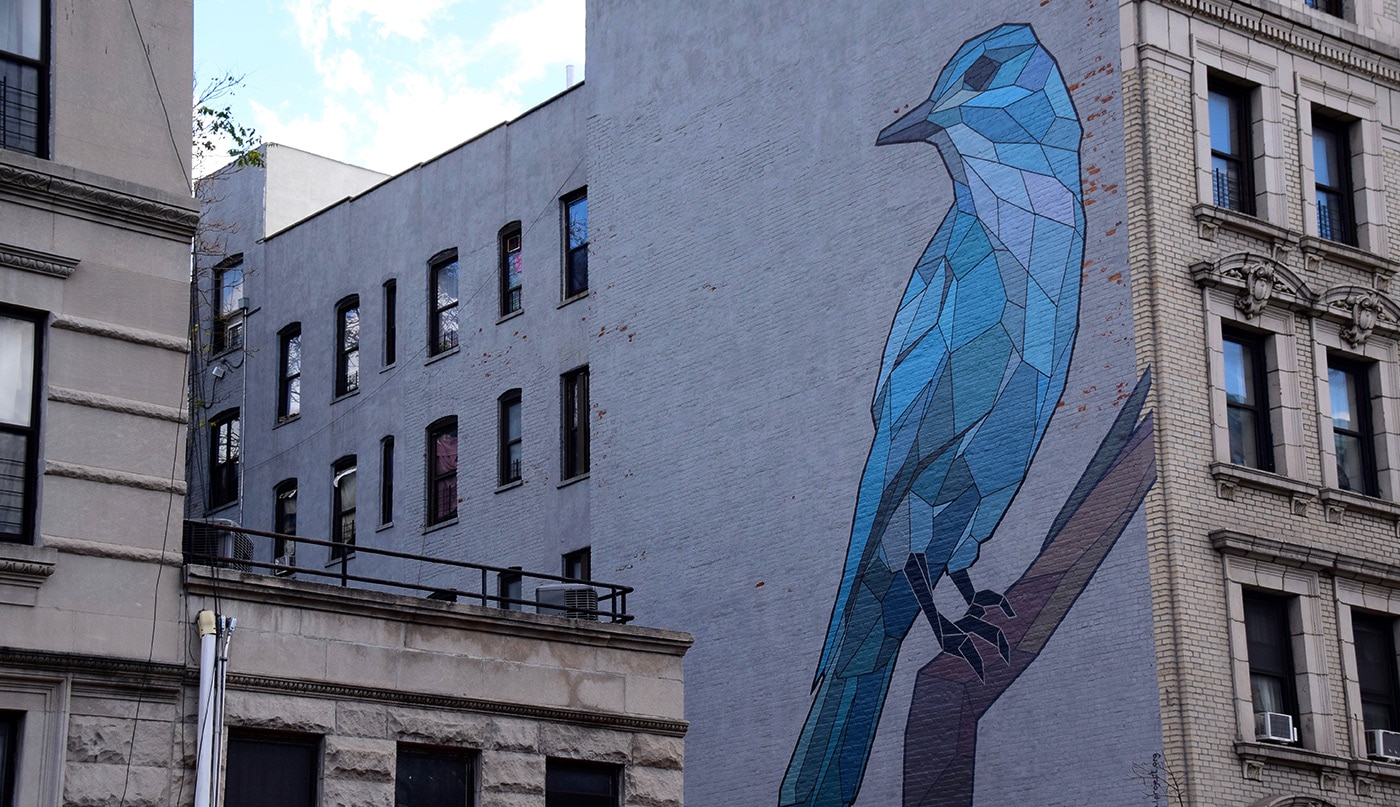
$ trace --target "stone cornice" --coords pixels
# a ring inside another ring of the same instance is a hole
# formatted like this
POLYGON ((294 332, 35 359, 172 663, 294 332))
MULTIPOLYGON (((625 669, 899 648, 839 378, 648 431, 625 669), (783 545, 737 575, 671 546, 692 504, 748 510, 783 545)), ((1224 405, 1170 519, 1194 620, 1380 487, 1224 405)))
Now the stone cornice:
POLYGON ((0 267, 15 269, 49 275, 60 278, 66 278, 72 275, 80 259, 66 257, 32 250, 10 244, 0 243, 0 267))
MULTIPOLYGON (((372 702, 480 713, 641 733, 647 733, 681 737, 688 732, 688 722, 683 720, 644 717, 576 709, 530 705, 453 696, 428 694, 392 689, 346 685, 330 682, 236 673, 228 673, 227 682, 230 690, 372 702)), ((15 667, 33 670, 59 671, 68 674, 142 682, 142 686, 168 688, 178 684, 192 685, 198 682, 198 671, 182 665, 144 660, 31 650, 0 646, 0 667, 15 667)))
POLYGON ((354 686, 327 682, 230 673, 227 678, 229 687, 236 690, 311 696, 360 701, 367 701, 489 714, 643 733, 684 736, 688 729, 688 721, 659 718, 637 717, 619 714, 493 701, 464 697, 407 692, 395 689, 354 686))
POLYGON ((1216 550, 1224 554, 1257 559, 1366 582, 1381 583, 1392 587, 1400 586, 1400 565, 1357 556, 1250 535, 1229 530, 1219 530, 1209 534, 1212 544, 1216 550))
POLYGON ((671 656, 683 656, 693 642, 689 634, 664 629, 577 620, 461 604, 278 577, 263 574, 221 570, 214 577, 209 566, 186 566, 185 585, 188 595, 218 596, 225 604, 231 601, 276 602, 280 605, 339 614, 351 613, 393 621, 580 645, 599 646, 671 656))
POLYGON ((1375 51, 1362 44, 1345 41, 1312 28, 1244 4, 1211 0, 1162 0, 1163 5, 1175 7, 1200 18, 1207 19, 1245 33, 1251 38, 1282 46, 1335 65, 1352 74, 1360 74, 1393 86, 1400 86, 1400 69, 1392 60, 1373 57, 1375 51))
POLYGON ((158 348, 180 353, 188 352, 190 344, 188 339, 114 324, 67 315, 56 315, 52 321, 52 327, 57 329, 114 339, 140 345, 158 348))
POLYGON ((118 227, 180 241, 191 240, 199 219, 198 211, 192 197, 187 206, 171 202, 160 201, 125 191, 59 176, 9 163, 0 162, 0 197, 42 209, 59 210, 118 227))

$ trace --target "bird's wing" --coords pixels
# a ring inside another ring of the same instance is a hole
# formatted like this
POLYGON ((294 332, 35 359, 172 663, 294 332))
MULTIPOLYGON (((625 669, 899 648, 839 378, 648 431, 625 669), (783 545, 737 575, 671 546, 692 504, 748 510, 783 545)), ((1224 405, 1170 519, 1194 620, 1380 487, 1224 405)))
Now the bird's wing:
POLYGON ((997 242, 975 216, 954 209, 946 216, 914 270, 890 330, 872 410, 876 433, 860 485, 847 558, 813 687, 830 670, 848 630, 864 635, 866 617, 849 613, 854 590, 864 581, 883 589, 903 565, 905 558, 885 558, 880 541, 889 517, 906 494, 917 467, 951 447, 974 424, 924 423, 915 416, 949 370, 949 345, 955 312, 949 305, 954 275, 989 258, 997 242))

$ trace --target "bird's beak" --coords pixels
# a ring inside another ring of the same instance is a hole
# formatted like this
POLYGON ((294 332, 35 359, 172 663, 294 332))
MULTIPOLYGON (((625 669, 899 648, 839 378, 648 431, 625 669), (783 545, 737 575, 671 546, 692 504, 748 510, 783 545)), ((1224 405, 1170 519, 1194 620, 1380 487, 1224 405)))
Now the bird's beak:
POLYGON ((921 104, 881 131, 877 138, 876 145, 884 145, 925 141, 943 128, 927 120, 935 106, 931 99, 921 104))

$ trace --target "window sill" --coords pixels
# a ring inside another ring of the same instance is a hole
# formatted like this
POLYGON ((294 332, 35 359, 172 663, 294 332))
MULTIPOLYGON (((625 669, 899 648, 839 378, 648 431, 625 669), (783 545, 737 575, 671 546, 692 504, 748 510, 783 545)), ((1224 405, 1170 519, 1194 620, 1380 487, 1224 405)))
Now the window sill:
POLYGON ((389 521, 379 525, 375 528, 375 532, 381 532, 390 529, 394 526, 394 521, 389 521))
POLYGON ((1277 745, 1265 743, 1236 742, 1234 747, 1237 754, 1248 763, 1281 765, 1337 775, 1348 772, 1352 760, 1292 745, 1277 745))
POLYGON ((577 475, 561 481, 557 484, 557 489, 565 488, 586 480, 590 477, 590 472, 584 472, 583 474, 577 475))
POLYGON ((500 315, 496 321, 498 325, 508 321, 522 316, 524 312, 522 307, 521 309, 517 309, 511 312, 500 315))
POLYGON ((1367 758, 1353 760, 1349 765, 1351 772, 1356 775, 1365 776, 1393 783, 1400 783, 1400 764, 1384 762, 1367 758))
POLYGON ((523 479, 518 479, 497 486, 494 492, 498 494, 523 486, 523 479))
POLYGON ((1193 215, 1197 222, 1200 236, 1208 240, 1214 240, 1215 230, 1222 229, 1257 238, 1273 244, 1291 245, 1297 242, 1298 238, 1294 232, 1252 215, 1209 204, 1198 204, 1192 208, 1193 215))
POLYGON ((273 426, 273 430, 300 420, 300 414, 279 418, 273 426))
POLYGON ((1236 464, 1215 462, 1211 464, 1210 471, 1217 484, 1217 495, 1222 499, 1233 500, 1237 488, 1246 488, 1284 495, 1290 498, 1294 515, 1305 515, 1308 504, 1318 497, 1318 488, 1313 485, 1295 480, 1275 473, 1236 464))
POLYGON ((360 392, 360 388, 356 386, 356 388, 340 394, 332 398, 330 403, 333 405, 344 400, 357 396, 360 392))
POLYGON ((1299 248, 1304 253, 1306 262, 1313 268, 1314 262, 1330 261, 1352 268, 1387 277, 1395 273, 1395 266, 1392 262, 1360 248, 1342 242, 1329 240, 1314 236, 1305 236, 1299 240, 1299 248))
POLYGON ((562 308, 580 300, 588 298, 591 294, 591 288, 575 295, 563 299, 555 308, 562 308))
POLYGON ((430 524, 425 526, 422 531, 424 535, 457 525, 460 520, 456 515, 451 518, 430 524))
POLYGON ((1345 511, 1351 511, 1400 520, 1400 504, 1382 499, 1336 488, 1324 488, 1319 495, 1324 506, 1328 521, 1339 522, 1341 513, 1345 511), (1335 511, 1336 517, 1332 517, 1335 511))
POLYGON ((424 365, 427 366, 451 356, 458 354, 460 351, 460 345, 438 353, 433 354, 425 360, 424 365))
POLYGON ((397 361, 392 363, 388 364, 381 367, 378 372, 382 374, 393 370, 397 368, 397 361))
POLYGON ((0 603, 34 607, 37 603, 37 591, 44 581, 55 572, 58 553, 55 549, 25 544, 0 542, 0 603))

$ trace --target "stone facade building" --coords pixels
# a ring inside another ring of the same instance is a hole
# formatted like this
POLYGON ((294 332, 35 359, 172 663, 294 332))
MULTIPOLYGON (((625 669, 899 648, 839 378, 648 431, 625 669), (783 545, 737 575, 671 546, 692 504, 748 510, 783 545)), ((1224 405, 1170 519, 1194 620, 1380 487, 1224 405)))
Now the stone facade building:
MULTIPOLYGON (((287 149, 264 148, 265 175, 277 183, 246 221, 200 222, 190 179, 191 2, 138 0, 132 3, 0 0, 0 807, 106 805, 251 804, 427 804, 447 794, 481 804, 542 805, 572 791, 625 793, 626 804, 675 805, 681 800, 682 657, 690 643, 685 634, 428 599, 421 588, 390 593, 391 579, 364 591, 201 564, 188 550, 245 540, 241 535, 181 526, 185 493, 191 251, 258 251, 261 236, 384 177, 287 149), (236 618, 218 633, 223 680, 202 697, 197 613, 236 618), (202 741, 197 719, 217 711, 229 726, 202 741), (196 792, 201 758, 219 772, 210 791, 196 792)), ((223 181, 203 185, 207 202, 221 199, 223 181)))
MULTIPOLYGON (((294 491, 298 533, 327 539, 292 556, 265 542, 250 557, 300 578, 395 568, 359 548, 425 553, 501 567, 479 586, 425 571, 417 581, 448 592, 531 601, 511 565, 630 585, 638 618, 695 634, 687 671, 686 799, 693 805, 1384 805, 1400 800, 1400 554, 1400 302, 1393 287, 1400 177, 1400 11, 1384 0, 1144 0, 1112 6, 1089 0, 932 6, 893 2, 744 4, 705 9, 595 0, 588 4, 588 81, 509 123, 263 239, 248 280, 242 346, 220 345, 199 377, 223 373, 190 459, 194 493, 189 514, 277 532, 294 491), (219 442, 237 409, 238 465, 220 461, 219 442)), ((205 308, 200 338, 219 338, 219 312, 205 308)))

